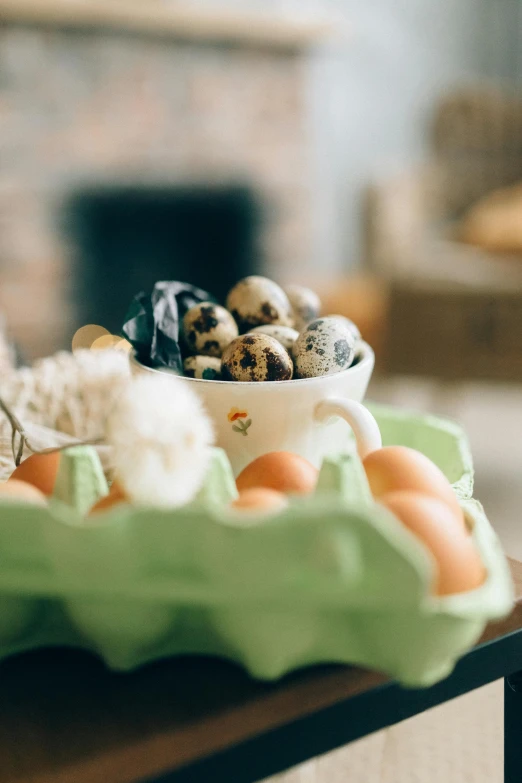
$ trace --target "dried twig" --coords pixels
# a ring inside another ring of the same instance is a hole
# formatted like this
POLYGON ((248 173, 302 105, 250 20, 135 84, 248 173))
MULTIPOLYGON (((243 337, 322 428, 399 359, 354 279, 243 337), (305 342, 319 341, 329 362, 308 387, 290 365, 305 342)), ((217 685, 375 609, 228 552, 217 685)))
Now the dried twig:
POLYGON ((99 445, 104 443, 103 437, 84 441, 77 441, 76 443, 42 449, 37 449, 32 446, 26 431, 24 427, 17 417, 0 397, 0 409, 3 411, 12 427, 12 438, 11 438, 13 457, 17 467, 20 465, 23 455, 26 446, 33 454, 46 454, 58 452, 71 447, 71 445, 99 445), (17 446, 17 436, 20 438, 17 446))

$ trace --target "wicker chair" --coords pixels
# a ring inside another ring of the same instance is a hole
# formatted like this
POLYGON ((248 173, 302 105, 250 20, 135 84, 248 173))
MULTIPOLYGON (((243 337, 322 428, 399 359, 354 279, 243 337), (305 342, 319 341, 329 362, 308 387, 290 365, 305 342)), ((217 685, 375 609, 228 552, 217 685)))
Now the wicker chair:
POLYGON ((489 379, 522 381, 522 260, 497 257, 454 240, 455 223, 472 204, 491 191, 522 181, 522 101, 493 89, 463 91, 443 99, 435 114, 431 139, 432 155, 426 164, 391 181, 371 187, 368 192, 366 216, 366 261, 371 270, 388 281, 390 294, 387 349, 384 354, 388 372, 457 380, 489 379))

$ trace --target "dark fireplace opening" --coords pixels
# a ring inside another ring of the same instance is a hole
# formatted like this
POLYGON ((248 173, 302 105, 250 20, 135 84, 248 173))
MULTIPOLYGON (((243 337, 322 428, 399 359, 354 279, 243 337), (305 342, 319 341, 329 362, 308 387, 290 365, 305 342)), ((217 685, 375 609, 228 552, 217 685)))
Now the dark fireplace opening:
POLYGON ((119 331, 129 303, 134 295, 141 290, 150 290, 156 281, 172 279, 190 282, 212 293, 221 300, 236 281, 245 275, 259 272, 258 237, 260 222, 260 207, 251 189, 245 186, 211 187, 178 186, 166 188, 120 187, 79 192, 70 201, 66 215, 67 228, 75 250, 75 265, 72 281, 76 327, 89 323, 101 324, 114 333, 119 331))

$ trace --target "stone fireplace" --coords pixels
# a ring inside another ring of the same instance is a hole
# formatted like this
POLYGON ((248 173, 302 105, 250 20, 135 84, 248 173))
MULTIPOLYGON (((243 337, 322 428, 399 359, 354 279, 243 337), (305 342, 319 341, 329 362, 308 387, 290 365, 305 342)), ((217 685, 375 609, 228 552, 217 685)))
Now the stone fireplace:
POLYGON ((162 186, 108 187, 77 193, 64 212, 64 225, 74 252, 71 256, 73 288, 71 298, 76 327, 89 323, 102 324, 113 333, 119 332, 130 301, 139 290, 152 290, 156 281, 164 279, 190 280, 194 285, 209 291, 222 301, 236 281, 247 274, 258 272, 262 267, 258 246, 261 211, 253 192, 249 186, 188 186, 170 184, 162 186))
MULTIPOLYGON (((127 252, 133 285, 149 285, 152 272, 159 277, 190 278, 193 270, 201 284, 205 266, 194 266, 192 249, 177 253, 175 241, 160 247, 150 215, 155 193, 164 210, 170 203, 173 217, 165 213, 161 231, 173 220, 180 197, 192 193, 193 207, 214 197, 216 210, 220 193, 230 208, 223 212, 226 229, 216 234, 215 254, 205 251, 219 294, 235 275, 259 270, 278 279, 289 279, 309 261, 312 225, 310 153, 306 119, 303 46, 310 44, 310 35, 242 36, 236 24, 233 36, 207 25, 204 35, 190 35, 188 23, 180 30, 134 26, 74 21, 74 3, 68 3, 69 16, 18 13, 28 5, 0 2, 0 309, 4 312, 13 335, 29 357, 68 347, 75 328, 91 314, 103 324, 103 304, 112 301, 106 294, 90 309, 89 264, 93 264, 93 243, 83 243, 87 207, 99 209, 111 193, 113 206, 133 194, 134 206, 127 233, 142 247, 139 253, 127 252), (236 244, 230 241, 229 231, 240 231, 236 244), (138 233, 139 223, 150 233, 138 233)), ((120 276, 126 276, 125 223, 114 223, 117 249, 111 260, 121 264, 120 276)), ((194 231, 209 232, 203 209, 201 221, 192 213, 194 231)), ((107 313, 107 325, 114 329, 114 314, 107 313)), ((32 9, 49 7, 43 1, 32 9)), ((103 252, 111 253, 110 241, 103 252)))

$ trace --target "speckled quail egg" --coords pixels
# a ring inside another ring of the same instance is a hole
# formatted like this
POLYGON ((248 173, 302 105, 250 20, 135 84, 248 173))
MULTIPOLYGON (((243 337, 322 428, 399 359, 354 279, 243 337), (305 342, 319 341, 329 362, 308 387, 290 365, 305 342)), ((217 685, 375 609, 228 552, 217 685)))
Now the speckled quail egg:
POLYGON ((350 328, 354 335, 356 340, 361 340, 361 334, 359 329, 355 323, 350 319, 342 315, 335 314, 333 315, 329 315, 324 317, 339 319, 338 320, 342 323, 349 328, 350 328))
POLYGON ((294 319, 296 328, 300 331, 310 322, 318 318, 321 310, 321 301, 318 295, 312 290, 306 287, 296 284, 292 284, 285 287, 284 290, 287 295, 293 310, 294 319))
POLYGON ((240 331, 245 332, 258 325, 265 324, 277 324, 287 326, 293 326, 293 320, 292 309, 287 296, 279 285, 265 277, 257 276, 249 276, 240 281, 232 288, 227 297, 226 304, 228 309, 237 321, 240 331))
POLYGON ((222 306, 209 302, 202 302, 191 307, 186 313, 183 319, 183 335, 187 346, 192 353, 219 358, 226 346, 238 335, 238 327, 232 315, 222 306))
POLYGON ((222 358, 222 374, 223 380, 247 382, 282 381, 291 380, 293 373, 293 362, 288 353, 277 340, 264 334, 247 334, 237 338, 226 348, 222 358))
POLYGON ((355 353, 355 337, 349 328, 337 319, 325 317, 314 320, 301 332, 294 346, 293 353, 296 378, 308 378, 333 374, 345 370, 352 364, 355 353))
POLYGON ((361 338, 361 340, 356 340, 355 344, 354 353, 354 357, 351 367, 357 364, 363 360, 365 354, 364 347, 364 342, 361 338))
POLYGON ((250 330, 249 334, 257 334, 259 333, 267 335, 277 340, 287 351, 291 352, 294 344, 299 335, 298 331, 290 327, 272 324, 267 324, 256 327, 250 330))
POLYGON ((207 380, 221 380, 221 359, 214 357, 198 355, 186 358, 183 365, 185 377, 207 380))

